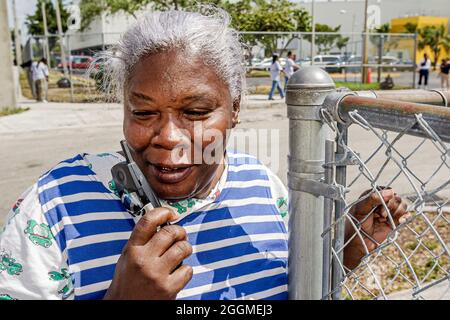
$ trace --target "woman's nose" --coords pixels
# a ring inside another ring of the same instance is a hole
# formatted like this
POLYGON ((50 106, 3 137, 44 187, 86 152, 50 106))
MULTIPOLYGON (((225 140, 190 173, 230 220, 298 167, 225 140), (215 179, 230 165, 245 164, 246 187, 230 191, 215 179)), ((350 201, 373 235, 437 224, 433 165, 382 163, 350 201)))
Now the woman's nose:
POLYGON ((190 140, 189 135, 189 131, 185 129, 180 128, 174 116, 168 115, 166 116, 162 115, 160 122, 155 131, 155 134, 151 142, 153 146, 169 150, 172 150, 176 148, 185 148, 189 146, 190 140))

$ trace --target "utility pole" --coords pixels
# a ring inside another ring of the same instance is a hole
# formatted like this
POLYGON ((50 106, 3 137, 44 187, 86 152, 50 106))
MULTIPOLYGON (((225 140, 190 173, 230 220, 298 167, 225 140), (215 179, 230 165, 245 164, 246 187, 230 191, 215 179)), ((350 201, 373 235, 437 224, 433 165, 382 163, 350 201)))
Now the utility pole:
POLYGON ((16 4, 16 0, 12 0, 13 11, 15 30, 14 28, 15 45, 15 49, 16 57, 15 55, 17 65, 20 66, 22 63, 22 59, 21 40, 21 36, 18 19, 17 16, 16 4))
POLYGON ((312 0, 311 5, 312 26, 312 30, 311 53, 310 51, 311 59, 311 65, 315 64, 314 63, 315 49, 315 15, 314 11, 315 7, 315 0, 312 0))
POLYGON ((16 83, 14 80, 13 68, 13 64, 11 52, 11 42, 8 21, 7 4, 7 0, 0 0, 0 71, 0 86, 3 90, 0 90, 0 107, 17 107, 17 100, 15 87, 16 83))
POLYGON ((363 30, 364 38, 363 42, 362 63, 363 64, 362 71, 362 83, 367 83, 367 76, 368 74, 366 65, 368 64, 368 44, 369 40, 368 33, 368 25, 367 27, 368 21, 368 1, 370 0, 365 0, 364 23, 363 30))
POLYGON ((63 66, 63 68, 64 76, 67 77, 67 66, 66 62, 65 49, 63 33, 62 28, 60 11, 59 0, 56 0, 56 4, 55 4, 57 23, 58 31, 60 43, 61 53, 61 62, 63 66))
POLYGON ((48 34, 47 20, 45 6, 45 2, 42 2, 41 10, 42 12, 44 28, 44 32, 45 40, 44 39, 45 46, 44 44, 45 48, 44 55, 45 55, 49 65, 51 64, 50 57, 49 49, 48 34))

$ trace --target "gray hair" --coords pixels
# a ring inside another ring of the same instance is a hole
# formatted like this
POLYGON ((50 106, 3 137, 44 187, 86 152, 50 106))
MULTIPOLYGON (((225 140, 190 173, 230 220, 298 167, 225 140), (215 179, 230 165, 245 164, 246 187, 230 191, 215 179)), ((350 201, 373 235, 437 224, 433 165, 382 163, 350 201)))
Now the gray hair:
POLYGON ((91 66, 100 65, 103 69, 101 76, 101 85, 104 91, 118 101, 123 101, 124 87, 134 67, 141 58, 153 54, 178 49, 195 57, 200 57, 205 65, 211 66, 228 87, 233 102, 239 101, 245 89, 245 71, 243 47, 239 40, 238 32, 230 27, 230 16, 226 11, 212 6, 201 6, 199 12, 190 12, 173 10, 147 13, 138 18, 137 22, 126 31, 118 43, 107 50, 96 55, 95 61, 91 66))

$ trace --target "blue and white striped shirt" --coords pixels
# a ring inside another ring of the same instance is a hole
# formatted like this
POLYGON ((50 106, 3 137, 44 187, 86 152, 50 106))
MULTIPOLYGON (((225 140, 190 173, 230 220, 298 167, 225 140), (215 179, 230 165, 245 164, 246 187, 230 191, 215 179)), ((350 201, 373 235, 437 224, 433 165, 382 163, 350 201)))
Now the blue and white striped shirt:
MULTIPOLYGON (((109 183, 111 179, 110 170, 112 166, 123 159, 118 153, 94 155, 83 154, 62 162, 41 177, 35 185, 26 192, 11 211, 3 233, 0 240, 0 297, 24 299, 102 299, 113 277, 116 264, 137 220, 129 214, 109 183)), ((226 169, 219 183, 207 199, 193 199, 175 204, 163 202, 163 206, 169 206, 181 215, 175 223, 186 229, 194 253, 182 263, 193 266, 194 275, 184 289, 177 294, 177 299, 287 299, 287 234, 284 216, 287 212, 287 192, 278 178, 267 168, 249 155, 228 152, 226 169)))

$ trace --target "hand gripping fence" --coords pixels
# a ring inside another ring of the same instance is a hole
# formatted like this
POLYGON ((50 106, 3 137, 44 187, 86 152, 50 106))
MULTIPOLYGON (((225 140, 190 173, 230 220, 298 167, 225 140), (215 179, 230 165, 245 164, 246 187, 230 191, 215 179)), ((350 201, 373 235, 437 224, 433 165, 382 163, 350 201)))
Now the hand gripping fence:
POLYGON ((296 72, 288 82, 286 100, 288 107, 289 129, 288 183, 290 200, 289 211, 289 299, 450 299, 450 108, 448 104, 450 93, 430 90, 370 91, 351 92, 346 89, 336 89, 333 81, 324 70, 314 67, 306 67, 296 72), (400 223, 383 199, 382 206, 389 213, 381 226, 388 230, 386 240, 376 239, 378 229, 368 230, 366 226, 375 216, 375 207, 358 220, 350 212, 351 208, 374 193, 380 195, 380 191, 391 187, 407 204, 405 221, 400 223), (344 262, 346 248, 354 241, 361 243, 363 251, 359 266, 348 268, 344 262), (366 243, 374 243, 376 248, 370 252, 366 243))

